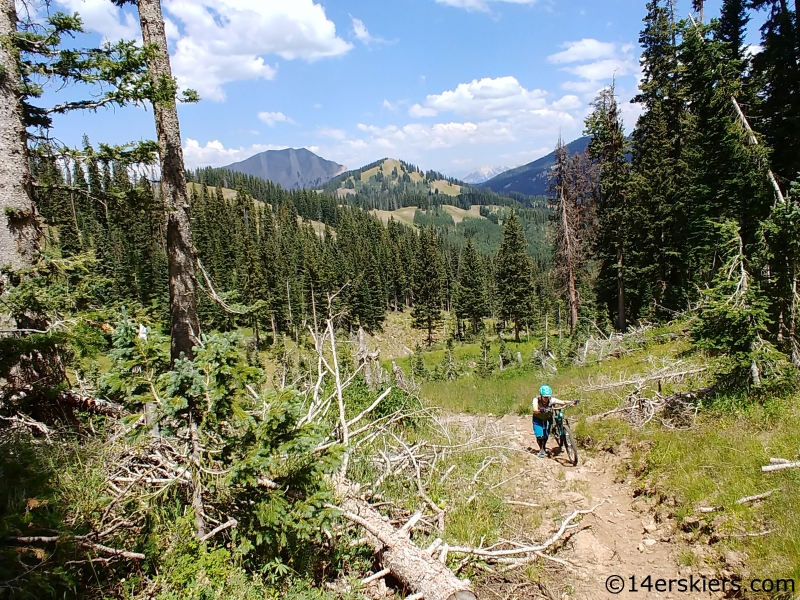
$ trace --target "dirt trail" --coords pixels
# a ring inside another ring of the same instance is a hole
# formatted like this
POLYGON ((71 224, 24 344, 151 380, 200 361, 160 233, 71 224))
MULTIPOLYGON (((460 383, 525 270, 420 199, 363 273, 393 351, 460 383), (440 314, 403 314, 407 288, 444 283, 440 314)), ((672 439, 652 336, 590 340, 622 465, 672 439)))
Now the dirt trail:
POLYGON ((547 446, 551 456, 542 460, 532 452, 539 447, 531 430, 530 417, 508 415, 498 418, 461 415, 453 419, 474 426, 476 420, 482 420, 506 440, 506 445, 524 452, 516 452, 530 473, 508 484, 506 500, 526 502, 546 507, 546 516, 539 531, 532 534, 539 540, 550 536, 554 523, 576 509, 587 509, 601 502, 601 506, 583 519, 582 525, 591 525, 573 536, 557 556, 576 565, 575 569, 567 571, 562 589, 571 587, 572 591, 562 596, 562 600, 594 600, 598 598, 700 600, 725 597, 721 594, 686 591, 681 593, 677 579, 697 579, 704 575, 713 577, 713 573, 699 573, 686 566, 679 566, 678 554, 691 548, 677 541, 677 535, 672 524, 657 524, 635 500, 632 486, 616 478, 621 457, 606 454, 588 457, 581 455, 578 467, 571 466, 563 454, 558 454, 558 446, 552 436, 547 446), (606 579, 616 574, 624 580, 624 589, 618 594, 609 593, 606 588, 606 579), (630 590, 631 576, 635 576, 637 585, 649 575, 653 586, 651 590, 638 588, 636 592, 630 590), (658 579, 664 580, 663 591, 655 589, 658 579), (670 579, 674 580, 671 594, 667 588, 670 579))

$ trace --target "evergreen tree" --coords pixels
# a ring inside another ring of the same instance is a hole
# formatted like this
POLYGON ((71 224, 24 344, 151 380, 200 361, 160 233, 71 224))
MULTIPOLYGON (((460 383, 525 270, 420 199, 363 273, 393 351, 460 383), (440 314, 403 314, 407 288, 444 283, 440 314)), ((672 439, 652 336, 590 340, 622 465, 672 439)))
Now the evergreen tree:
POLYGON ((411 374, 413 379, 418 382, 426 380, 429 376, 429 372, 425 364, 424 359, 423 350, 419 343, 416 343, 414 353, 411 359, 411 374))
POLYGON ((765 286, 772 300, 772 310, 773 320, 776 324, 775 337, 778 343, 778 347, 790 357, 795 367, 800 368, 800 293, 798 282, 800 275, 800 207, 796 199, 800 194, 800 186, 793 184, 792 193, 787 202, 775 204, 768 219, 763 222, 762 227, 764 259, 769 266, 770 277, 765 286))
POLYGON ((652 302, 657 310, 682 310, 686 305, 687 296, 693 289, 688 275, 687 244, 686 235, 689 229, 688 167, 683 152, 683 143, 687 136, 682 90, 677 76, 679 68, 675 43, 677 31, 668 7, 662 6, 662 0, 653 0, 647 4, 648 11, 639 41, 643 49, 641 61, 644 75, 640 87, 641 92, 633 99, 644 107, 633 135, 633 175, 631 184, 632 200, 636 207, 632 214, 631 231, 634 235, 630 260, 632 280, 638 283, 637 288, 628 290, 633 317, 638 317, 643 307, 652 302))
POLYGON ((750 4, 753 8, 766 10, 767 18, 761 29, 761 51, 753 59, 753 76, 760 86, 756 118, 757 130, 765 135, 767 144, 772 150, 770 161, 782 187, 787 187, 788 182, 793 181, 800 168, 800 157, 795 150, 797 141, 800 137, 800 44, 798 38, 798 25, 796 12, 790 9, 786 0, 751 0, 750 4))
POLYGON ((480 377, 486 378, 491 374, 494 369, 494 365, 491 358, 491 348, 489 340, 484 329, 482 330, 480 340, 480 354, 476 368, 476 374, 480 377))
POLYGON ((458 267, 458 285, 455 306, 455 311, 458 319, 469 319, 471 323, 472 333, 476 335, 482 327, 482 319, 488 315, 488 307, 486 289, 486 276, 480 258, 470 236, 462 250, 458 267))
POLYGON ((435 232, 431 229, 426 228, 420 232, 419 241, 420 246, 414 263, 413 282, 413 294, 414 304, 412 314, 414 327, 428 330, 427 343, 429 347, 433 342, 433 329, 441 323, 442 317, 441 309, 442 295, 441 279, 443 271, 442 260, 437 245, 435 232))
POLYGON ((599 195, 596 205, 594 234, 592 252, 599 264, 596 280, 596 292, 599 301, 606 305, 608 314, 613 316, 618 331, 623 332, 627 329, 626 298, 626 259, 631 239, 628 191, 630 180, 630 165, 627 159, 629 148, 615 94, 615 88, 613 84, 600 92, 592 104, 593 110, 586 120, 585 134, 592 137, 587 154, 599 167, 599 195))
POLYGON ((703 291, 697 319, 693 324, 692 333, 696 345, 714 354, 730 357, 732 373, 740 382, 748 377, 755 386, 760 384, 765 364, 773 358, 773 349, 765 338, 768 332, 769 318, 768 303, 757 281, 753 278, 736 222, 729 220, 720 226, 722 238, 727 240, 726 248, 726 262, 717 274, 711 287, 703 291))
POLYGON ((503 240, 496 256, 496 273, 495 277, 499 315, 501 319, 512 322, 514 326, 515 340, 519 342, 521 325, 532 312, 533 281, 532 264, 527 252, 527 244, 517 214, 512 210, 504 227, 503 240))

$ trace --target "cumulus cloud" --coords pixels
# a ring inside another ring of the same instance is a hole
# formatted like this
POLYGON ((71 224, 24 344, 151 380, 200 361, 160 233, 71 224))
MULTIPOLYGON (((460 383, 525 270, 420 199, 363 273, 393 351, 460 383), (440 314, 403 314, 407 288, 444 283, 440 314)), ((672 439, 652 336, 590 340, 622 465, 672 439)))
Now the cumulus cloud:
POLYGON ((565 50, 548 56, 548 61, 552 63, 568 63, 591 60, 595 60, 611 58, 616 56, 618 50, 616 44, 607 42, 601 42, 595 39, 589 39, 585 38, 579 41, 566 42, 561 46, 565 50))
POLYGON ((278 123, 282 122, 289 123, 294 123, 294 121, 281 112, 258 112, 258 118, 263 122, 269 126, 274 127, 278 123))
POLYGON ((209 166, 214 167, 222 167, 243 160, 263 151, 285 149, 287 146, 281 146, 258 144, 247 147, 227 148, 218 140, 209 141, 203 146, 195 139, 187 138, 184 145, 184 160, 187 168, 196 168, 209 166))
POLYGON ((514 4, 534 4, 537 0, 436 0, 437 3, 464 9, 470 11, 476 11, 487 12, 490 10, 489 5, 490 2, 502 2, 514 4))
POLYGON ((633 73, 636 67, 632 60, 620 59, 608 59, 591 62, 583 65, 577 65, 573 67, 568 67, 564 69, 565 71, 579 76, 584 79, 591 81, 599 81, 612 78, 612 77, 626 75, 633 73))
POLYGON ((550 106, 520 111, 506 117, 458 121, 446 121, 430 124, 416 122, 400 125, 379 126, 363 123, 357 125, 355 134, 349 135, 333 140, 333 145, 322 146, 323 155, 344 164, 363 164, 382 156, 391 156, 414 160, 443 151, 467 147, 474 148, 470 152, 479 154, 493 147, 504 147, 515 144, 529 144, 533 139, 539 147, 552 141, 553 146, 560 131, 568 135, 580 135, 582 119, 572 114, 567 107, 575 106, 578 101, 575 97, 566 96, 550 106))
POLYGON ((431 117, 443 112, 451 112, 469 118, 488 118, 509 115, 516 111, 538 109, 546 106, 545 91, 537 89, 527 91, 514 76, 495 78, 485 78, 467 83, 461 83, 453 90, 449 90, 439 94, 427 96, 423 104, 414 104, 408 112, 413 118, 431 117))
POLYGON ((563 82, 562 87, 567 90, 581 94, 586 98, 595 95, 610 79, 638 73, 639 69, 638 64, 633 55, 634 46, 630 44, 621 45, 609 42, 603 42, 590 38, 585 38, 581 40, 566 42, 561 46, 562 50, 547 57, 549 63, 565 65, 559 70, 579 77, 563 82))
MULTIPOLYGON (((287 60, 301 59, 310 61, 346 54, 353 45, 337 36, 335 24, 327 18, 323 7, 311 0, 162 0, 168 37, 171 49, 173 72, 182 88, 195 88, 202 97, 217 101, 225 100, 224 85, 231 82, 254 79, 273 79, 277 68, 267 63, 264 56, 275 55, 287 60)), ((129 10, 116 9, 106 0, 57 0, 61 5, 81 13, 87 28, 111 40, 137 37, 138 23, 129 10)))
POLYGON ((141 32, 138 19, 132 11, 122 11, 107 0, 58 0, 58 3, 70 13, 79 12, 85 27, 89 30, 99 33, 105 41, 132 40, 141 40, 141 32))

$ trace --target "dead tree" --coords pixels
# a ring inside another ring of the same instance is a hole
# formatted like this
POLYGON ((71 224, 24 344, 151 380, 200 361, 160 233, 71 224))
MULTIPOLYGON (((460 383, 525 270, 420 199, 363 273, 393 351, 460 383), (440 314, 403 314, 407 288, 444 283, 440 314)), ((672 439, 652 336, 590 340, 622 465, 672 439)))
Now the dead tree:
POLYGON ((565 292, 569 313, 569 321, 570 333, 573 333, 577 325, 580 300, 578 290, 579 279, 585 271, 585 255, 582 234, 593 207, 594 185, 593 167, 584 154, 577 154, 570 158, 566 147, 560 140, 556 149, 556 163, 550 176, 549 189, 556 196, 552 203, 555 213, 553 224, 556 270, 565 292))
MULTIPOLYGON (((340 506, 328 506, 341 511, 344 518, 363 527, 370 535, 370 542, 379 554, 381 565, 415 594, 427 600, 475 600, 475 595, 471 592, 469 583, 458 578, 447 567, 411 541, 410 534, 415 518, 399 530, 387 523, 383 516, 363 498, 361 486, 349 480, 347 475, 352 449, 374 437, 377 425, 356 426, 376 409, 392 389, 387 389, 369 406, 354 417, 348 419, 344 396, 344 391, 361 371, 369 365, 368 355, 359 361, 354 373, 345 378, 341 372, 335 332, 335 322, 339 316, 332 311, 335 294, 328 297, 328 306, 324 329, 317 325, 315 314, 315 327, 308 326, 314 342, 320 371, 310 393, 311 399, 309 412, 304 422, 323 420, 334 407, 338 416, 334 439, 324 441, 320 449, 328 447, 334 443, 341 443, 345 449, 341 467, 333 479, 333 484, 340 501, 340 506), (334 381, 334 390, 330 397, 323 400, 320 393, 326 375, 334 381)), ((435 506, 425 494, 418 469, 416 479, 420 494, 435 506)), ((390 424, 390 419, 381 426, 386 430, 390 424)), ((411 454, 411 461, 415 462, 414 453, 407 448, 411 454)))

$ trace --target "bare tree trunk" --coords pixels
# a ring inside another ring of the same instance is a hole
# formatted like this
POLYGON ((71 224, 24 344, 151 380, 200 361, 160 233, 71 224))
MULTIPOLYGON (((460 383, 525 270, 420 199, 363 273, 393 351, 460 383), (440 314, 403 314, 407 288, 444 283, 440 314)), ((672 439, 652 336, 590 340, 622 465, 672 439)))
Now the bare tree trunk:
POLYGON ((40 230, 30 192, 30 177, 20 84, 19 57, 12 39, 17 29, 17 15, 14 0, 0 0, 0 203, 4 212, 0 217, 0 267, 9 266, 15 270, 31 264, 34 253, 38 247, 40 230))
POLYGON ((561 192, 561 214, 565 248, 566 266, 568 271, 567 286, 569 309, 569 323, 570 333, 573 333, 578 321, 578 302, 576 281, 575 274, 575 268, 573 260, 572 228, 567 212, 567 200, 562 185, 561 192))
POLYGON ((626 329, 625 291, 624 284, 623 257, 621 245, 617 247, 617 277, 618 299, 618 319, 617 328, 619 332, 624 333, 626 329))
MULTIPOLYGON (((176 101, 171 93, 167 99, 154 102, 153 106, 158 140, 160 148, 161 182, 162 197, 167 214, 167 250, 169 266, 171 359, 173 363, 182 353, 188 358, 194 357, 193 348, 200 331, 195 295, 196 281, 194 268, 196 253, 192 240, 189 211, 190 204, 185 178, 184 163, 176 101)), ((162 89, 171 87, 173 83, 160 0, 139 0, 138 7, 144 43, 156 49, 155 55, 149 60, 148 65, 154 85, 162 89)))

